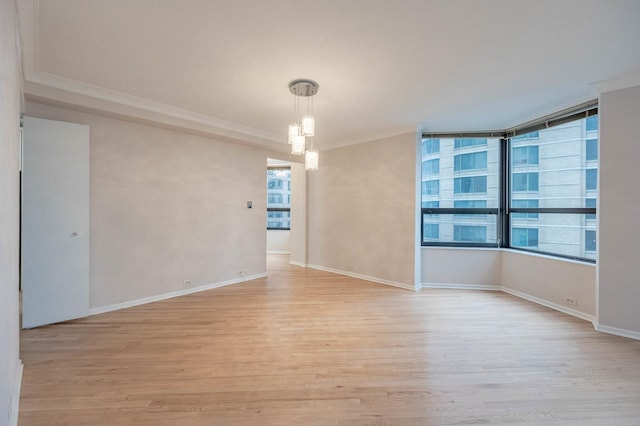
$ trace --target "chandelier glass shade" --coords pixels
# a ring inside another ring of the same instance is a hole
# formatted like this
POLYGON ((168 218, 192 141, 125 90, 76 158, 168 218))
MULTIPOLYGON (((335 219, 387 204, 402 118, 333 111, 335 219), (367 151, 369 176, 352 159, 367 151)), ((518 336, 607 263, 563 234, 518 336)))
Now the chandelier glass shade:
POLYGON ((318 152, 313 149, 313 138, 315 135, 315 119, 313 115, 313 96, 317 93, 319 86, 314 80, 298 79, 290 82, 289 87, 290 92, 295 96, 294 101, 294 121, 289 125, 288 132, 288 141, 291 146, 291 153, 295 155, 305 155, 305 170, 317 170, 318 166, 318 152), (306 98, 307 103, 306 113, 300 114, 300 98, 306 98), (309 137, 309 141, 305 140, 309 137))

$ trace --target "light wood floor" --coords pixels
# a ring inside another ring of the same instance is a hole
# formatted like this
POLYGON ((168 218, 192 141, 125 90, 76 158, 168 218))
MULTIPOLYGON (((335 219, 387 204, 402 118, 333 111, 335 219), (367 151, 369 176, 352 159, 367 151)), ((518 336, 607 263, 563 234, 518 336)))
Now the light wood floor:
POLYGON ((417 293, 290 265, 286 256, 270 256, 268 278, 42 328, 21 332, 21 347, 24 369, 19 425, 376 425, 542 424, 565 425, 640 425, 640 342, 595 332, 589 323, 495 291, 427 290, 417 293))

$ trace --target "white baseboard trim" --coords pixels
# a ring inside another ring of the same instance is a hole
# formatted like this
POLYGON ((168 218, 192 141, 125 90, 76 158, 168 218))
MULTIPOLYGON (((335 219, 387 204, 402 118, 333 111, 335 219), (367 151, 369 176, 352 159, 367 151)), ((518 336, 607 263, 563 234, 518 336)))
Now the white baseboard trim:
POLYGON ((420 286, 421 289, 450 289, 473 290, 501 291, 503 287, 495 285, 462 284, 440 283, 421 283, 420 286))
POLYGON ((515 290, 506 287, 502 287, 502 291, 509 294, 552 309, 590 322, 595 323, 595 317, 591 315, 552 302, 515 290))
POLYGON ((400 288, 407 290, 415 291, 417 290, 415 286, 374 277, 358 274, 317 265, 308 264, 307 267, 327 272, 334 273, 347 276, 354 278, 377 283, 400 288))
POLYGON ((231 280, 185 289, 173 292, 134 300, 116 304, 89 309, 89 315, 95 315, 150 303, 190 294, 213 289, 221 287, 240 283, 266 277, 267 273, 262 273, 243 277, 231 280))
POLYGON ((291 265, 297 266, 305 268, 307 267, 307 264, 301 262, 293 261, 290 260, 289 263, 291 265))
POLYGON ((633 331, 599 324, 597 321, 594 321, 594 327, 597 331, 618 336, 632 339, 636 340, 640 340, 640 332, 633 331))
POLYGON ((18 426, 19 409, 19 405, 21 392, 21 388, 23 372, 23 363, 19 360, 11 396, 11 401, 9 417, 9 426, 18 426))
POLYGON ((288 251, 283 251, 269 250, 271 251, 267 251, 267 254, 287 255, 290 255, 290 252, 288 251))

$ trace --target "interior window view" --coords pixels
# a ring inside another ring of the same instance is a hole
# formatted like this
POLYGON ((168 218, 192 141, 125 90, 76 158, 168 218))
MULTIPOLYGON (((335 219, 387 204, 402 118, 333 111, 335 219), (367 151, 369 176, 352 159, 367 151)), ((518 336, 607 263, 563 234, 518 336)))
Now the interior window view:
POLYGON ((260 1, 256 0, 0 0, 0 426, 410 426, 485 425, 640 426, 640 229, 639 224, 640 0, 449 1, 445 0, 260 1))
POLYGON ((422 187, 423 245, 487 246, 516 248, 583 260, 596 261, 596 220, 598 153, 598 119, 596 108, 585 110, 584 117, 539 130, 502 138, 423 138, 422 143, 422 187))

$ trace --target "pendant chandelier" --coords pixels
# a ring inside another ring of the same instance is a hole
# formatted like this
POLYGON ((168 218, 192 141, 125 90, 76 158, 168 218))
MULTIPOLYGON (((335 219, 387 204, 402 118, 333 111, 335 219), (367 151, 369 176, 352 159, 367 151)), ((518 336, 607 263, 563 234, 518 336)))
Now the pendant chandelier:
POLYGON ((288 136, 288 141, 291 146, 291 153, 297 155, 305 155, 305 170, 318 170, 318 152, 313 149, 313 140, 315 133, 315 119, 313 115, 313 96, 317 93, 319 86, 315 81, 306 79, 298 79, 290 82, 289 87, 290 92, 295 96, 294 101, 294 121, 289 125, 288 136), (306 113, 300 111, 300 98, 304 98, 307 100, 306 113))

